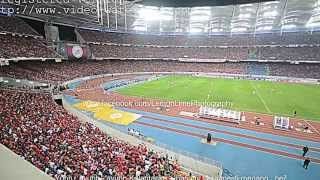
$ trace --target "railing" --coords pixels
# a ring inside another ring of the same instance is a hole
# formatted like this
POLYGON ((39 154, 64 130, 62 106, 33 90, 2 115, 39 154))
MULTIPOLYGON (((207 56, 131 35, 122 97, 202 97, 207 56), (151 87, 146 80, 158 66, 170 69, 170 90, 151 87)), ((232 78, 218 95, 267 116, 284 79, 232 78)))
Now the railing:
POLYGON ((156 142, 155 145, 156 145, 163 148, 174 152, 191 158, 199 161, 204 163, 213 165, 221 169, 222 169, 222 164, 219 162, 212 159, 207 158, 190 152, 175 148, 166 144, 158 142, 156 142))

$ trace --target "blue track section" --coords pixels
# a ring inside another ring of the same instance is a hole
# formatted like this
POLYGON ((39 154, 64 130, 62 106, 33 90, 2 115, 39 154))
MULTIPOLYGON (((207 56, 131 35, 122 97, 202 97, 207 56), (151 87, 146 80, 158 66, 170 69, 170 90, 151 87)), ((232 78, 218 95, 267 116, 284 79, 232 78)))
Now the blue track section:
POLYGON ((70 104, 74 104, 80 102, 80 100, 75 98, 72 96, 68 95, 64 95, 64 97, 70 104))
POLYGON ((68 88, 73 90, 77 88, 82 82, 80 79, 79 81, 78 81, 71 83, 68 84, 68 88))
MULTIPOLYGON (((224 176, 266 176, 272 180, 276 180, 275 176, 279 176, 286 177, 286 180, 320 180, 320 164, 311 163, 308 170, 302 169, 302 160, 293 159, 283 156, 276 155, 239 146, 220 142, 215 146, 205 144, 201 143, 199 138, 151 127, 133 123, 128 126, 122 126, 103 121, 104 124, 120 130, 126 133, 128 128, 133 128, 140 131, 146 136, 154 138, 158 142, 175 148, 179 150, 186 151, 221 162, 224 168, 224 176)), ((247 130, 230 127, 191 120, 152 113, 123 108, 116 108, 118 109, 139 114, 146 116, 177 122, 181 122, 198 126, 211 128, 263 138, 268 139, 295 144, 305 145, 320 148, 320 143, 316 142, 295 139, 293 138, 263 133, 247 130)), ((223 133, 212 132, 213 136, 218 138, 222 138, 265 148, 277 150, 299 155, 301 154, 301 150, 290 147, 235 136, 223 133)), ((196 128, 157 121, 151 118, 142 117, 136 121, 192 132, 205 135, 209 132, 207 131, 196 128)), ((320 152, 309 152, 308 156, 319 159, 320 157, 320 152)), ((70 103, 75 103, 80 101, 70 96, 65 96, 70 103)))
POLYGON ((166 119, 172 121, 187 123, 191 123, 195 125, 207 127, 237 133, 253 136, 266 139, 275 140, 283 142, 285 142, 293 144, 307 145, 311 147, 313 147, 320 148, 320 142, 315 142, 311 141, 303 140, 287 137, 264 133, 248 130, 237 128, 220 125, 203 122, 197 121, 193 121, 183 118, 169 116, 153 113, 141 111, 120 107, 117 108, 117 109, 135 113, 143 115, 162 119, 166 119))
POLYGON ((318 180, 320 176, 317 172, 320 172, 320 165, 312 163, 307 171, 302 168, 302 161, 258 151, 249 149, 242 147, 219 142, 216 146, 209 145, 201 143, 199 138, 196 138, 152 127, 139 125, 134 123, 128 126, 122 126, 104 122, 106 125, 111 126, 127 133, 127 128, 133 128, 143 132, 144 135, 154 138, 157 142, 165 143, 170 146, 181 150, 186 151, 206 157, 221 162, 224 168, 224 176, 266 176, 270 179, 275 179, 275 176, 285 176, 291 180, 301 180, 305 179, 312 180, 318 180))
POLYGON ((122 83, 125 83, 129 81, 129 79, 123 79, 119 80, 115 80, 108 82, 105 83, 100 86, 104 88, 102 89, 110 89, 115 88, 119 86, 119 87, 122 86, 122 83))
MULTIPOLYGON (((259 146, 271 149, 282 151, 293 154, 300 155, 302 154, 301 149, 291 148, 292 147, 283 146, 265 142, 235 136, 222 133, 210 132, 214 137, 226 139, 234 141, 252 145, 259 146)), ((152 124, 156 124, 164 127, 168 127, 176 129, 180 129, 186 131, 188 131, 201 134, 207 136, 205 135, 209 132, 208 131, 195 128, 172 124, 158 121, 146 118, 141 118, 137 121, 152 124)), ((309 152, 307 157, 311 157, 320 159, 320 152, 309 152)))

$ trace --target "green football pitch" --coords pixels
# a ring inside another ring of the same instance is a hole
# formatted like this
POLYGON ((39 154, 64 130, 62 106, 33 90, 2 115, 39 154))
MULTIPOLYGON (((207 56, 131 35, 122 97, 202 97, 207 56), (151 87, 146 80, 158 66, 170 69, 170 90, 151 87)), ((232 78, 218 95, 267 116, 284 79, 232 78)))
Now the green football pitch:
POLYGON ((181 102, 211 102, 214 104, 221 102, 226 102, 230 106, 225 109, 233 109, 243 111, 247 111, 288 116, 292 116, 295 110, 297 113, 297 117, 311 120, 316 120, 320 121, 320 85, 291 84, 287 83, 279 83, 266 81, 241 80, 185 76, 184 76, 168 76, 155 80, 118 89, 117 92, 125 95, 145 97, 167 100, 173 100, 181 102))

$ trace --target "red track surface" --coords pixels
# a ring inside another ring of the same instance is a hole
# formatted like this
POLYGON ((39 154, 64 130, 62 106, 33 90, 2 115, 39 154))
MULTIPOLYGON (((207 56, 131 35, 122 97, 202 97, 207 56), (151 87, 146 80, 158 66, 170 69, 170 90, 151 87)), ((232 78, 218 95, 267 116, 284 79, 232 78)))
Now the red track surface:
MULTIPOLYGON (((273 154, 287 157, 300 160, 304 160, 304 157, 298 155, 287 153, 282 151, 274 150, 262 147, 255 146, 247 144, 234 141, 220 138, 212 138, 214 141, 226 143, 243 147, 249 148, 251 149, 269 153, 273 154)), ((160 126, 158 125, 141 122, 136 121, 133 123, 143 125, 143 126, 147 126, 160 129, 169 131, 185 135, 187 135, 200 138, 206 138, 206 136, 199 134, 187 131, 177 129, 166 127, 160 126)), ((320 163, 320 159, 310 158, 311 161, 315 163, 320 163)))
MULTIPOLYGON (((153 105, 158 104, 163 101, 156 99, 149 99, 138 97, 125 96, 112 92, 113 93, 104 94, 104 90, 99 86, 104 83, 117 78, 108 77, 106 78, 100 78, 87 81, 83 83, 76 89, 76 93, 69 92, 70 95, 74 95, 77 94, 77 98, 84 100, 88 100, 101 101, 108 102, 125 103, 128 108, 172 116, 178 117, 182 117, 185 119, 187 118, 178 114, 182 111, 193 112, 197 112, 200 106, 170 106, 168 111, 159 111, 157 108, 160 106, 138 106, 132 103, 137 102, 143 102, 148 103, 153 105), (126 103, 131 101, 131 104, 126 103)), ((246 119, 248 120, 239 124, 233 124, 226 122, 215 120, 211 120, 193 117, 189 117, 188 116, 189 120, 194 120, 208 123, 217 124, 260 132, 296 138, 299 139, 320 142, 320 135, 316 133, 320 131, 320 123, 318 122, 301 120, 302 119, 291 118, 290 125, 296 127, 300 124, 311 125, 311 130, 316 132, 311 134, 309 133, 300 132, 293 130, 287 131, 275 130, 273 127, 273 116, 271 115, 252 113, 254 112, 244 112, 246 119), (250 121, 254 121, 254 117, 259 117, 265 125, 261 126, 257 126, 254 124, 250 123, 250 121)), ((248 138, 271 143, 287 146, 301 149, 303 147, 300 145, 292 144, 288 143, 275 141, 267 139, 236 133, 218 130, 217 129, 202 127, 205 130, 209 130, 213 131, 220 132, 241 137, 248 138)), ((310 148, 310 150, 316 151, 320 152, 320 148, 310 148)), ((128 78, 133 76, 123 76, 120 78, 128 78)), ((171 123, 168 120, 167 123, 171 123)))
MULTIPOLYGON (((316 133, 308 133, 300 132, 293 130, 287 131, 275 130, 273 127, 273 116, 269 115, 260 114, 256 114, 251 112, 244 112, 247 122, 242 122, 239 124, 234 124, 226 122, 215 120, 210 120, 201 118, 191 117, 186 117, 195 121, 196 120, 209 123, 216 124, 250 130, 277 135, 291 137, 299 139, 320 142, 320 135, 316 133), (254 121, 255 116, 259 117, 265 125, 261 126, 257 126, 254 124, 250 123, 250 121, 254 121)), ((154 106, 148 106, 150 107, 142 106, 136 106, 132 104, 127 104, 127 102, 145 102, 151 104, 159 104, 159 100, 143 99, 143 98, 123 96, 116 93, 104 94, 102 89, 90 89, 92 90, 78 92, 78 98, 85 100, 90 100, 107 102, 111 103, 116 101, 116 104, 123 103, 127 106, 123 106, 128 108, 161 114, 177 117, 187 118, 183 116, 179 115, 179 112, 183 111, 192 112, 198 112, 199 107, 195 106, 189 107, 178 106, 169 107, 169 111, 160 111, 154 106)), ((304 120, 295 119, 291 118, 291 125, 297 127, 299 122, 301 124, 307 124, 304 120)), ((318 131, 320 130, 320 122, 307 121, 318 131)))
MULTIPOLYGON (((218 130, 220 129, 211 128, 195 125, 192 124, 179 122, 162 119, 148 116, 142 116, 149 119, 153 119, 154 120, 163 122, 168 123, 190 127, 203 130, 212 131, 227 134, 231 135, 245 138, 250 139, 256 140, 264 142, 276 144, 300 149, 304 148, 303 147, 303 146, 295 144, 292 144, 284 142, 276 141, 268 139, 261 138, 253 136, 237 133, 232 132, 228 131, 218 130)), ((320 150, 319 148, 309 147, 309 150, 320 152, 320 150)))

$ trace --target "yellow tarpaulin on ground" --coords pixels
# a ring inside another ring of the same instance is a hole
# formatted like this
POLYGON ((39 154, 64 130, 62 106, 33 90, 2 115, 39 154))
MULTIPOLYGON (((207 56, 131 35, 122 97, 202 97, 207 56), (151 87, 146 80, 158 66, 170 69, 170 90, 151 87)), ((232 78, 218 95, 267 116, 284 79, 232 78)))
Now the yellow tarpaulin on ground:
POLYGON ((83 101, 81 102, 73 105, 73 106, 80 110, 83 110, 96 113, 97 112, 101 111, 99 110, 104 110, 111 109, 112 107, 112 105, 105 103, 90 101, 83 101))
POLYGON ((114 123, 123 125, 127 125, 131 123, 137 119, 141 117, 142 116, 137 114, 114 109, 113 109, 112 105, 105 103, 90 101, 82 101, 82 102, 74 104, 73 106, 78 109, 94 113, 94 118, 114 123))

